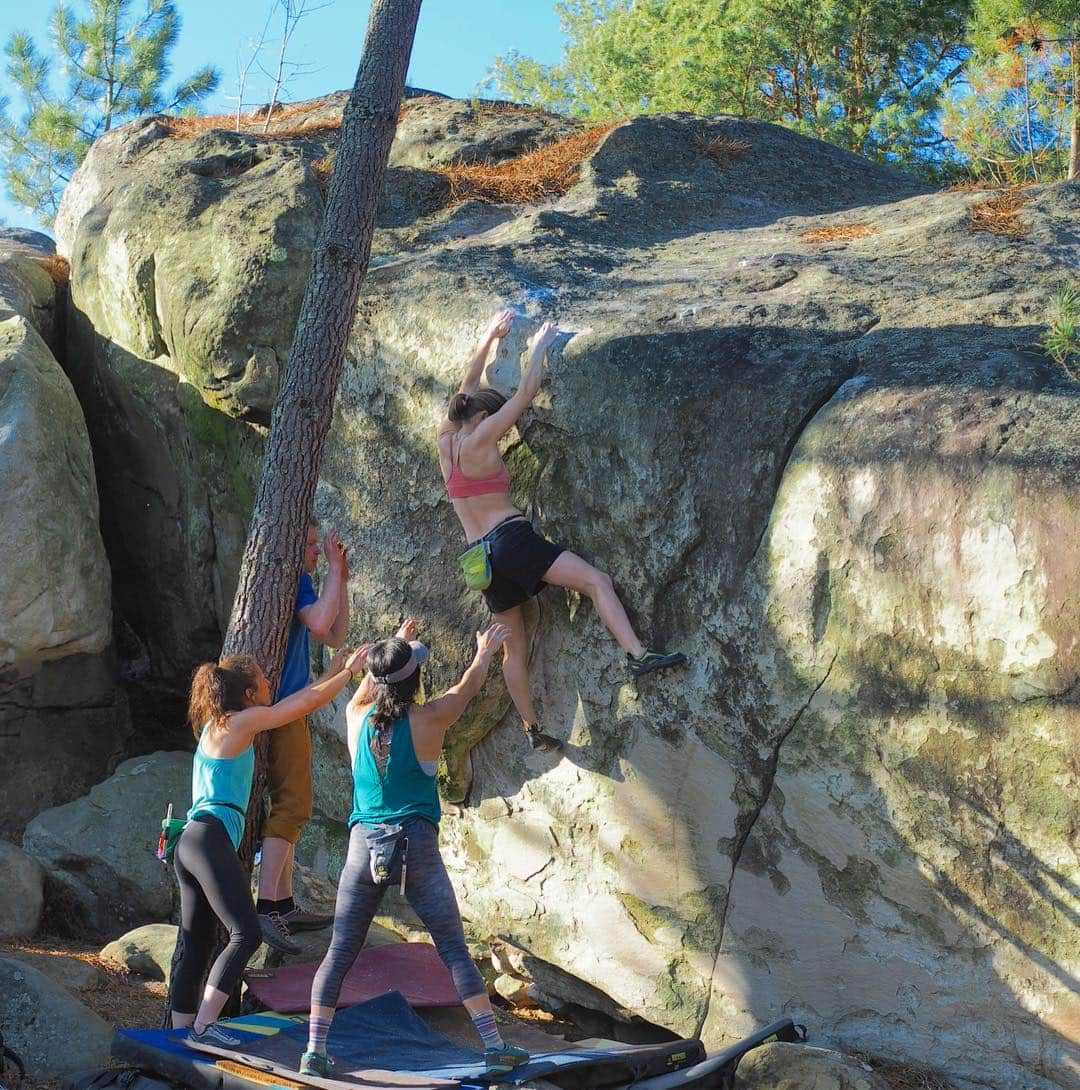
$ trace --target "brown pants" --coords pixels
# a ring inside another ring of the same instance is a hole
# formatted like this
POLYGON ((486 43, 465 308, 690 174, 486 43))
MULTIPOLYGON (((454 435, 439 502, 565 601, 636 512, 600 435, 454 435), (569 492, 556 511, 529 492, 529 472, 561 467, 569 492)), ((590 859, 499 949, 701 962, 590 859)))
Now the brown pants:
POLYGON ((269 732, 268 790, 270 801, 269 815, 263 824, 261 836, 278 838, 296 844, 313 811, 312 743, 306 717, 269 732))

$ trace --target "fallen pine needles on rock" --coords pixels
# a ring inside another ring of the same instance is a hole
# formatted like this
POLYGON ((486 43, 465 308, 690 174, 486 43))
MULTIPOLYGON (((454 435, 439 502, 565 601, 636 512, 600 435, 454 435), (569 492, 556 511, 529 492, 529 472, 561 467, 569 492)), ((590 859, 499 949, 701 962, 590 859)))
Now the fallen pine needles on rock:
POLYGON ((876 235, 880 233, 878 228, 866 223, 856 223, 852 224, 837 225, 811 229, 801 232, 798 237, 801 241, 812 244, 852 241, 876 235))
POLYGON ((450 184, 450 201, 455 204, 471 198, 494 203, 527 203, 562 195, 577 181, 581 164, 596 150, 602 140, 618 123, 612 123, 594 127, 499 164, 456 164, 440 169, 450 184))
POLYGON ((722 167, 728 166, 742 158, 750 149, 752 145, 747 141, 740 140, 725 136, 708 137, 705 133, 698 133, 694 139, 694 144, 698 151, 715 162, 722 167))
POLYGON ((50 276, 58 290, 65 290, 70 280, 70 267, 67 259, 57 253, 46 257, 40 258, 37 262, 50 276))
POLYGON ((1013 240, 1020 240, 1026 238, 1030 232, 1030 226, 1020 222, 1019 212, 1031 201, 1032 197, 1018 189, 1011 189, 995 197, 973 204, 969 210, 971 231, 982 231, 1013 240))

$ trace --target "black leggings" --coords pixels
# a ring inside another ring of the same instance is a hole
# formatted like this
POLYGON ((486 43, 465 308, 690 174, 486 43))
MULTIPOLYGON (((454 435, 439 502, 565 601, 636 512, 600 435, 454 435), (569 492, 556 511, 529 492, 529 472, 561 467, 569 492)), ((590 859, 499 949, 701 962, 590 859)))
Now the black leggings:
POLYGON ((247 963, 262 941, 259 922, 251 894, 250 883, 242 868, 238 855, 221 821, 205 813, 196 817, 185 826, 175 850, 174 864, 181 895, 181 959, 173 974, 171 989, 173 1011, 179 1014, 195 1014, 199 1005, 199 984, 215 945, 215 917, 229 932, 229 941, 210 969, 206 984, 229 994, 238 982, 247 963))

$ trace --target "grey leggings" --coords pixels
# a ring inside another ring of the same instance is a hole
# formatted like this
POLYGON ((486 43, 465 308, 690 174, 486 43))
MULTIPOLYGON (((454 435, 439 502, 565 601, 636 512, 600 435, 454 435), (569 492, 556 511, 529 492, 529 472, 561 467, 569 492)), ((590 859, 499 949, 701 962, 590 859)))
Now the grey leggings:
POLYGON ((245 874, 236 851, 221 820, 203 813, 185 825, 175 851, 174 864, 181 894, 181 959, 173 974, 171 990, 173 1011, 193 1015, 199 1006, 199 983, 215 947, 217 919, 229 932, 229 940, 210 969, 207 985, 228 993, 237 984, 248 961, 261 943, 260 925, 252 899, 249 880, 245 874))
MULTIPOLYGON (((440 957, 450 972, 458 992, 463 1001, 486 993, 484 982, 468 952, 456 898, 439 851, 437 828, 423 818, 413 818, 402 823, 409 841, 406 868, 406 898, 431 934, 440 957)), ((314 978, 310 1006, 335 1008, 343 980, 361 950, 372 920, 388 886, 375 884, 370 874, 367 844, 362 825, 354 825, 350 833, 348 856, 339 883, 331 944, 314 978)))

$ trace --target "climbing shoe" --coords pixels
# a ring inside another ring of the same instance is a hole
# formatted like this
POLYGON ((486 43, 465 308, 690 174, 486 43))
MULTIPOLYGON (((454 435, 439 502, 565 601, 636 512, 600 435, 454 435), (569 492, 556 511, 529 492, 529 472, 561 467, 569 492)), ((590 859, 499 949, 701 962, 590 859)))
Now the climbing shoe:
POLYGON ((297 905, 290 911, 281 914, 281 918, 290 933, 306 930, 318 930, 329 926, 333 921, 333 915, 316 913, 307 910, 297 905))
POLYGON ((258 917, 263 940, 271 947, 282 952, 292 954, 298 954, 302 952, 302 948, 292 940, 289 928, 280 914, 274 911, 269 913, 260 913, 258 917))
POLYGON ((498 1076, 507 1074, 515 1068, 528 1062, 530 1058, 529 1052, 523 1049, 504 1044, 501 1048, 487 1048, 484 1053, 486 1074, 498 1076))
POLYGON ((666 669, 684 664, 687 660, 684 654, 677 652, 672 653, 647 649, 640 658, 634 658, 627 654, 628 670, 632 677, 640 677, 657 670, 666 669))
POLYGON ((316 1052, 306 1051, 302 1054, 298 1070, 299 1074, 321 1077, 329 1077, 334 1069, 334 1062, 328 1055, 316 1052))
POLYGON ((193 1026, 189 1031, 186 1041, 190 1043, 230 1048, 235 1048, 241 1045, 241 1038, 229 1032, 217 1022, 207 1024, 203 1031, 197 1033, 193 1026))
POLYGON ((562 742, 550 735, 541 731, 537 725, 525 724, 525 732, 531 747, 535 751, 546 753, 563 750, 562 742))

